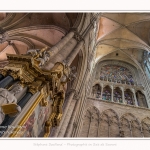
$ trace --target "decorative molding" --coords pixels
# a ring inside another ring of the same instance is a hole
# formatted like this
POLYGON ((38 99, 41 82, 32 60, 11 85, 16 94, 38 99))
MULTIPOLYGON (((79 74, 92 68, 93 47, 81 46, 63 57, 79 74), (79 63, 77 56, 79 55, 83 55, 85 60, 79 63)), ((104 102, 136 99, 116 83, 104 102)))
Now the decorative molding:
POLYGON ((54 25, 40 25, 38 26, 39 25, 35 26, 25 27, 22 28, 11 30, 7 32, 10 37, 18 34, 19 33, 20 33, 32 30, 47 29, 52 29, 57 30, 64 34, 64 35, 68 32, 66 30, 54 25))

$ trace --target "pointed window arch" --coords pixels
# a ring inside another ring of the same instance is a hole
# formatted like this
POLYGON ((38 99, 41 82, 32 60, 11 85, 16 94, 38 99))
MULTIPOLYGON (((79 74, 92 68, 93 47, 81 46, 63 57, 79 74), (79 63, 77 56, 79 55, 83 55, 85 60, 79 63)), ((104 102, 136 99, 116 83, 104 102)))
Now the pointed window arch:
POLYGON ((119 87, 116 87, 114 90, 113 97, 113 101, 116 102, 122 103, 123 102, 122 99, 122 92, 119 87))
POLYGON ((99 137, 119 137, 119 118, 117 114, 114 110, 110 109, 103 111, 100 118, 100 122, 99 133, 99 137))
POLYGON ((132 114, 130 113, 126 113, 128 114, 124 114, 120 119, 120 127, 122 134, 123 132, 123 137, 142 137, 141 128, 140 124, 136 117, 132 114))
POLYGON ((105 86, 107 87, 104 87, 102 95, 102 99, 105 100, 106 100, 110 101, 111 99, 111 91, 112 91, 110 87, 109 86, 105 86))
POLYGON ((143 132, 143 136, 146 137, 150 137, 150 118, 148 117, 144 119, 141 121, 141 123, 143 132))
POLYGON ((133 93, 132 93, 130 89, 128 89, 124 92, 125 94, 124 93, 125 97, 125 100, 126 104, 133 105, 135 104, 134 99, 133 93))
POLYGON ((96 98, 100 98, 101 96, 101 86, 99 84, 95 84, 92 89, 92 97, 96 98))
POLYGON ((90 107, 92 108, 87 109, 83 119, 83 123, 81 133, 80 132, 80 137, 97 137, 98 135, 99 119, 100 114, 98 109, 95 107, 90 107))
POLYGON ((139 106, 148 108, 146 98, 144 94, 140 91, 137 91, 136 94, 137 101, 139 106))

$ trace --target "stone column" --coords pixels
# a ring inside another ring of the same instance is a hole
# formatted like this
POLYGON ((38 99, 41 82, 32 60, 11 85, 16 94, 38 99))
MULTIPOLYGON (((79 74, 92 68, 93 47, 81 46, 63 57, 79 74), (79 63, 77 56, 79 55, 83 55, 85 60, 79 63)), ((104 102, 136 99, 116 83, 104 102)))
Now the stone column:
POLYGON ((111 102, 113 102, 113 96, 114 88, 115 87, 111 86, 112 91, 111 92, 111 102))
POLYGON ((124 89, 125 88, 121 87, 120 88, 122 92, 122 98, 123 104, 126 104, 125 99, 124 93, 124 89))
POLYGON ((69 55, 65 61, 66 61, 68 65, 69 67, 76 56, 78 54, 84 43, 83 39, 82 41, 80 41, 74 49, 69 55))
POLYGON ((80 104, 78 99, 75 101, 77 101, 74 109, 70 120, 65 134, 65 137, 71 137, 71 135, 73 128, 76 114, 79 107, 79 103, 80 104))
POLYGON ((7 76, 2 80, 0 82, 0 88, 4 88, 15 80, 14 79, 12 76, 9 75, 7 76))
POLYGON ((66 115, 60 130, 58 136, 59 137, 64 137, 65 133, 68 128, 67 126, 68 126, 70 118, 71 118, 73 111, 75 106, 76 100, 72 100, 69 108, 67 112, 67 115, 66 115))
POLYGON ((76 36, 76 39, 79 43, 77 45, 69 55, 66 60, 66 61, 69 67, 70 65, 76 56, 78 54, 84 43, 84 41, 88 36, 90 32, 93 28, 93 23, 92 23, 90 24, 89 25, 83 35, 81 37, 80 35, 76 36))
POLYGON ((73 38, 71 39, 70 40, 57 54, 57 55, 54 56, 56 57, 51 58, 49 62, 44 65, 42 69, 50 70, 54 65, 56 62, 61 62, 65 59, 66 59, 70 52, 73 50, 77 43, 76 39, 73 38))
POLYGON ((136 97, 135 91, 136 90, 132 89, 133 94, 135 103, 135 106, 138 106, 137 98, 136 97))
POLYGON ((85 36, 87 32, 88 31, 92 28, 94 28, 94 23, 98 17, 99 15, 100 14, 96 14, 95 17, 94 15, 92 19, 91 17, 90 23, 83 33, 83 36, 85 36))
POLYGON ((89 34, 93 28, 94 27, 93 24, 96 18, 94 18, 85 30, 83 34, 82 35, 81 37, 78 33, 75 34, 75 38, 78 42, 77 46, 74 48, 74 49, 69 55, 66 59, 65 61, 67 62, 68 66, 70 66, 70 65, 76 56, 79 52, 83 45, 85 40, 89 35, 89 34))
POLYGON ((51 136, 53 137, 57 137, 59 133, 61 127, 64 122, 65 117, 70 106, 72 100, 75 93, 75 91, 71 91, 71 92, 68 98, 66 107, 65 107, 61 121, 58 127, 56 127, 56 129, 53 135, 51 136))
POLYGON ((70 32, 61 39, 61 41, 60 41, 54 46, 49 50, 48 49, 48 53, 50 54, 50 58, 51 57, 55 55, 65 46, 67 42, 69 42, 70 39, 74 36, 74 32, 72 31, 70 32))

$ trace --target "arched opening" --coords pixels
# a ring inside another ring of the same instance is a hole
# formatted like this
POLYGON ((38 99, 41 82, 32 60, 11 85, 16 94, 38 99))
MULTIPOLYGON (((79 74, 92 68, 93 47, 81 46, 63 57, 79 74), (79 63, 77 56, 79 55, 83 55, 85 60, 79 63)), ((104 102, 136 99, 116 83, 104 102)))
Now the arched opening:
POLYGON ((150 137, 150 118, 148 117, 144 119, 143 119, 141 123, 143 132, 143 136, 146 137, 150 137))
POLYGON ((100 99, 101 97, 101 88, 99 84, 95 84, 92 89, 92 97, 100 99))
POLYGON ((121 117, 120 122, 121 127, 120 127, 121 129, 122 134, 123 132, 123 137, 142 137, 140 124, 136 117, 133 115, 129 113, 127 114, 125 114, 121 117))
POLYGON ((98 137, 98 133, 99 121, 99 116, 100 114, 97 108, 96 107, 92 107, 90 108, 86 111, 83 121, 82 131, 81 129, 80 137, 98 137))
POLYGON ((119 119, 117 113, 111 109, 110 109, 103 111, 100 118, 100 122, 99 133, 99 137, 119 137, 119 119))
POLYGON ((116 87, 114 90, 113 97, 113 101, 116 102, 122 103, 123 102, 122 99, 122 92, 119 87, 116 87))
POLYGON ((106 86, 103 90, 102 99, 105 100, 111 101, 111 88, 108 86, 106 86))
POLYGON ((137 91, 136 94, 137 101, 139 106, 141 107, 145 107, 148 108, 145 95, 140 91, 137 91))
POLYGON ((124 92, 125 94, 124 93, 125 97, 125 103, 130 105, 134 105, 134 101, 133 94, 130 89, 128 89, 124 92))

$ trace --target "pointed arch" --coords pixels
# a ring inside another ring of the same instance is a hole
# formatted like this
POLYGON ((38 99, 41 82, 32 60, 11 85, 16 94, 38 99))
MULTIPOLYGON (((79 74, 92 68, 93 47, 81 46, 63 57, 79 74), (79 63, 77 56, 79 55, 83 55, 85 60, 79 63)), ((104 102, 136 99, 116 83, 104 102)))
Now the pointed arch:
POLYGON ((92 97, 96 98, 100 98, 101 96, 101 88, 100 84, 95 84, 92 88, 92 97))
POLYGON ((140 122, 138 120, 134 115, 130 113, 127 113, 123 115, 122 116, 120 119, 120 126, 122 133, 123 131, 123 136, 126 137, 142 137, 141 130, 140 122))
POLYGON ((150 118, 148 117, 144 118, 141 122, 141 124, 144 138, 145 137, 150 137, 150 118))
POLYGON ((138 104, 140 107, 144 107, 148 108, 148 107, 145 95, 139 90, 136 92, 136 96, 138 104))
POLYGON ((99 137, 119 137, 119 118, 117 113, 112 109, 109 109, 105 110, 101 113, 100 120, 99 135, 99 137))
POLYGON ((133 92, 132 93, 131 89, 126 89, 124 93, 125 97, 125 103, 130 105, 134 105, 135 103, 133 92))
POLYGON ((102 95, 102 99, 105 100, 111 101, 111 97, 112 91, 111 93, 112 90, 109 85, 106 85, 103 89, 102 95))
POLYGON ((123 100, 122 96, 122 92, 120 88, 119 87, 115 87, 114 89, 113 96, 113 101, 116 102, 122 103, 123 102, 122 98, 123 100))
POLYGON ((85 111, 85 112, 83 120, 83 123, 80 135, 80 137, 97 137, 98 135, 98 131, 99 121, 100 113, 98 109, 94 106, 93 106, 89 108, 85 111))

